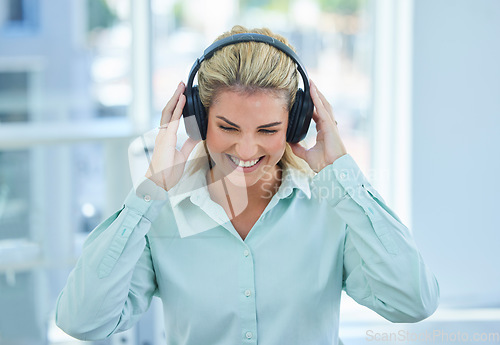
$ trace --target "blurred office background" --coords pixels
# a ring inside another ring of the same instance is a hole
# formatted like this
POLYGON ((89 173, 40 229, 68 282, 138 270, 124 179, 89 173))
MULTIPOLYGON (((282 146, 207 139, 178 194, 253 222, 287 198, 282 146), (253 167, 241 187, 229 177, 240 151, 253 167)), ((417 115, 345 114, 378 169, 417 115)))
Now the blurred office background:
MULTIPOLYGON (((340 334, 345 345, 380 341, 384 334, 398 333, 404 337, 383 343, 429 343, 422 335, 433 334, 432 342, 437 344, 450 342, 500 344, 500 230, 497 219, 500 133, 500 1, 494 0, 285 0, 0 0, 0 345, 70 345, 83 343, 66 336, 53 324, 55 300, 79 254, 83 240, 96 225, 120 207, 131 186, 127 152, 130 141, 158 125, 161 110, 180 80, 186 80, 191 64, 218 35, 237 23, 250 27, 266 26, 290 39, 313 78, 331 102, 349 152, 393 209, 410 225, 425 260, 438 277, 443 302, 436 313, 423 323, 394 325, 344 296, 340 334)), ((160 345, 163 338, 159 301, 154 302, 149 312, 134 329, 93 344, 160 345)), ((307 139, 314 139, 314 129, 307 139)))

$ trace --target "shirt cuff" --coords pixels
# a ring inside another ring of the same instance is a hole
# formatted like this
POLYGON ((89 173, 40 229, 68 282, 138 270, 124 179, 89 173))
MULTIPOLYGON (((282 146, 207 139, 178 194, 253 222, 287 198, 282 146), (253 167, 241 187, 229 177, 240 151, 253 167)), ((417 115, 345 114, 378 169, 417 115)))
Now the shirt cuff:
POLYGON ((167 191, 157 185, 152 181, 145 177, 143 177, 135 190, 131 190, 125 200, 125 206, 136 211, 140 214, 152 221, 154 220, 162 208, 168 200, 168 196, 167 191))
POLYGON ((355 200, 358 199, 357 195, 360 191, 360 187, 365 187, 370 186, 366 178, 354 160, 349 154, 345 154, 323 169, 314 177, 312 182, 314 187, 313 191, 319 199, 326 199, 329 204, 334 207, 348 195, 355 200))

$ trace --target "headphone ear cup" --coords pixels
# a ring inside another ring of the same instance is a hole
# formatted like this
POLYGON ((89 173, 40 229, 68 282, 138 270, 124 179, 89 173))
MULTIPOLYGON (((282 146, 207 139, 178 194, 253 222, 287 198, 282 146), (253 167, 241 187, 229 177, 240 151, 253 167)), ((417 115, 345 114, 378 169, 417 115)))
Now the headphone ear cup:
POLYGON ((297 136, 297 129, 298 123, 300 119, 302 106, 304 95, 303 89, 299 89, 296 93, 295 101, 289 113, 289 121, 287 130, 287 134, 286 138, 287 142, 295 143, 301 140, 296 140, 297 136))
POLYGON ((314 106, 309 90, 304 93, 302 99, 300 120, 298 122, 296 132, 297 138, 297 142, 304 139, 307 134, 313 114, 314 106))
POLYGON ((199 128, 200 126, 197 114, 196 108, 196 98, 193 93, 195 90, 187 86, 184 93, 186 100, 183 110, 182 114, 184 119, 185 128, 187 133, 189 137, 195 140, 201 140, 201 133, 199 128))
POLYGON ((296 100, 297 105, 294 121, 293 136, 290 136, 289 143, 296 143, 304 139, 307 134, 310 124, 312 117, 314 106, 313 102, 308 91, 308 90, 304 92, 303 90, 299 89, 296 96, 297 102, 296 100))
POLYGON ((204 107, 199 96, 199 90, 197 86, 195 86, 194 88, 193 86, 193 91, 192 96, 194 108, 194 112, 202 140, 206 140, 207 126, 207 121, 206 112, 204 107))

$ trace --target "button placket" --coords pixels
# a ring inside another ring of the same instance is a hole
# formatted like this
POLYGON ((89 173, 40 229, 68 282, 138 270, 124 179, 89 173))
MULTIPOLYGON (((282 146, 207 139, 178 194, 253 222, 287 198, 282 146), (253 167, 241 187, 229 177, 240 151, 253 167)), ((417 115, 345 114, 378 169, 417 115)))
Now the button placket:
POLYGON ((247 344, 253 343, 257 341, 257 322, 255 293, 256 289, 255 284, 254 262, 252 257, 253 253, 252 254, 250 248, 244 242, 241 253, 244 255, 239 254, 239 267, 240 267, 238 276, 239 284, 239 295, 241 328, 242 336, 247 344))

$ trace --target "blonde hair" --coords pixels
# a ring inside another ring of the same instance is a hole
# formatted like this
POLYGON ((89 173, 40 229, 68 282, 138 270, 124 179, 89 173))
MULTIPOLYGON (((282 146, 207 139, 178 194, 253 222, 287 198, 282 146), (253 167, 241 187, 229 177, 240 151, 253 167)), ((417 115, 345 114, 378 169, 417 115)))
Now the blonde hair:
MULTIPOLYGON (((295 99, 300 77, 296 65, 290 57, 279 49, 265 43, 251 41, 228 45, 215 52, 211 58, 202 62, 198 72, 198 86, 200 99, 208 115, 208 110, 222 91, 235 91, 245 93, 252 93, 264 90, 268 93, 273 92, 278 97, 285 97, 289 112, 295 99)), ((307 163, 294 154, 289 144, 287 142, 284 153, 278 164, 282 167, 293 167, 307 174, 313 173, 307 163)), ((293 50, 295 50, 283 36, 274 33, 267 28, 253 29, 249 30, 242 26, 237 25, 227 32, 219 36, 215 42, 229 36, 242 33, 254 33, 266 35, 274 38, 289 46, 293 50)), ((200 146, 200 150, 205 146, 200 146)))

